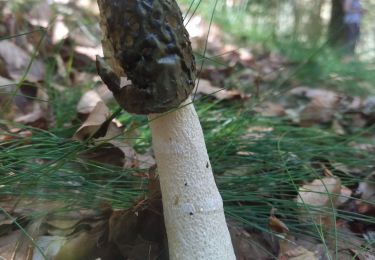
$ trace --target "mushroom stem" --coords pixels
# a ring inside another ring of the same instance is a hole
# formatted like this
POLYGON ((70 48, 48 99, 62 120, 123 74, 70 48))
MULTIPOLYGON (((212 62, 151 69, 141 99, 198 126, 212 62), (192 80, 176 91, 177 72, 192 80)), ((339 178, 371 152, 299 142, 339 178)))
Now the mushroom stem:
POLYGON ((226 260, 235 259, 231 240, 225 219, 222 199, 216 186, 204 139, 203 132, 196 111, 189 97, 177 110, 162 114, 153 114, 149 116, 152 137, 152 141, 160 178, 165 223, 168 237, 169 253, 171 259, 221 259, 226 260))

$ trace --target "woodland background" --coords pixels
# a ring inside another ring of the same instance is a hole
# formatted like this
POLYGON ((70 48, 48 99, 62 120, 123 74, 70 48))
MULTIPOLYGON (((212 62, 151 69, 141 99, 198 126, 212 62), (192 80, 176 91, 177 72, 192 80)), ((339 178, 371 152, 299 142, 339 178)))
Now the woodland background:
MULTIPOLYGON (((200 77, 194 99, 201 121, 216 181, 224 201, 227 218, 238 259, 375 259, 375 207, 375 63, 375 1, 362 1, 366 11, 362 25, 361 39, 354 55, 346 55, 338 0, 236 0, 199 1, 181 0, 180 4, 195 52, 200 77)), ((0 3, 0 258, 9 259, 167 259, 167 253, 158 185, 147 118, 122 112, 107 125, 102 124, 119 108, 95 72, 95 54, 101 54, 101 33, 98 24, 98 10, 95 1, 43 0, 31 1, 11 0, 0 3)))

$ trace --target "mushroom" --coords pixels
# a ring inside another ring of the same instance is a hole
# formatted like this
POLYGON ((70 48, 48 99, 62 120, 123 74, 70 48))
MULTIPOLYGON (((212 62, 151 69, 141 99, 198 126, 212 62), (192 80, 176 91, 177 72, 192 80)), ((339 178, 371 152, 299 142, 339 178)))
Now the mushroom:
POLYGON ((188 34, 183 24, 181 12, 175 0, 98 0, 100 12, 100 22, 103 33, 103 49, 106 58, 97 57, 97 65, 98 73, 104 82, 113 93, 120 106, 130 113, 144 114, 148 115, 152 136, 152 144, 156 159, 160 181, 165 222, 168 240, 169 254, 171 259, 235 259, 232 243, 225 219, 222 199, 216 186, 205 143, 202 129, 190 95, 194 88, 195 74, 195 62, 188 34))

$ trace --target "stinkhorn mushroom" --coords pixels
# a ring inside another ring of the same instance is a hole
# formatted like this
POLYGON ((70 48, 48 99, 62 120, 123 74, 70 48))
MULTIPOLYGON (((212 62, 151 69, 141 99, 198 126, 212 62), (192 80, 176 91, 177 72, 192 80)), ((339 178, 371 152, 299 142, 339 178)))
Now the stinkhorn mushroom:
POLYGON ((129 112, 148 115, 152 134, 152 142, 157 164, 162 194, 163 209, 168 241, 170 259, 235 259, 232 243, 225 219, 222 199, 216 186, 199 119, 190 98, 195 82, 195 62, 188 34, 183 24, 181 12, 175 0, 98 0, 100 12, 100 22, 103 33, 103 47, 105 58, 96 57, 98 73, 104 82, 113 93, 120 106, 129 112))

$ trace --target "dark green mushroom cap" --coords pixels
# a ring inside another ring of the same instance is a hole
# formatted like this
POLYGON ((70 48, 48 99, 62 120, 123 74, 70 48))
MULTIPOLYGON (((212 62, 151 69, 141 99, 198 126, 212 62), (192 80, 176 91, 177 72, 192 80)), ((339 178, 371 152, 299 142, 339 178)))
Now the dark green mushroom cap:
POLYGON ((184 26, 181 12, 175 0, 98 0, 101 19, 100 23, 104 35, 102 40, 105 59, 97 57, 97 66, 98 72, 104 82, 113 93, 118 103, 128 112, 140 114, 161 113, 177 107, 190 95, 194 87, 195 75, 195 62, 188 34, 184 26))

